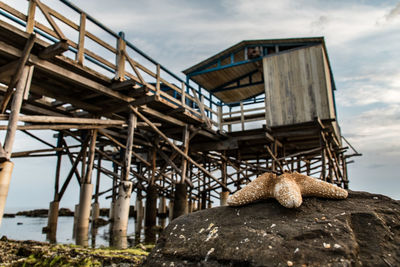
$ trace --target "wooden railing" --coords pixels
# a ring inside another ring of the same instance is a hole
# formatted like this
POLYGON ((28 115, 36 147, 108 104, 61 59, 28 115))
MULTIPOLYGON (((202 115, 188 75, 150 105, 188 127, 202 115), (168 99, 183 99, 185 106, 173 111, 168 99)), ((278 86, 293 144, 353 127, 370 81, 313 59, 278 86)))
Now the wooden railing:
POLYGON ((250 103, 246 102, 247 101, 243 101, 238 103, 238 110, 232 111, 230 108, 227 112, 223 112, 223 106, 219 107, 218 117, 218 121, 219 129, 230 132, 235 131, 243 131, 247 129, 246 124, 253 122, 257 122, 258 128, 261 128, 263 124, 265 124, 265 102, 250 103), (237 125, 236 129, 232 126, 237 125))
POLYGON ((95 70, 108 77, 121 81, 128 79, 133 80, 138 87, 146 87, 149 95, 153 95, 157 98, 165 100, 177 108, 182 108, 197 117, 202 119, 210 128, 214 126, 219 127, 217 120, 219 112, 210 107, 216 107, 219 105, 210 98, 206 99, 194 88, 140 50, 126 39, 123 33, 117 34, 83 11, 66 0, 59 0, 64 4, 79 14, 79 22, 75 22, 38 0, 30 0, 27 15, 0 1, 0 12, 3 16, 24 27, 28 33, 35 32, 42 37, 54 43, 66 41, 69 46, 69 58, 78 64, 95 70), (88 31, 86 26, 90 22, 101 30, 100 35, 105 35, 115 41, 115 47, 110 42, 88 31), (66 35, 72 30, 78 37, 76 42, 66 35), (43 14, 46 22, 38 22, 38 10, 43 14), (102 50, 102 53, 96 53, 92 50, 102 50), (205 100, 212 105, 208 106, 204 104, 205 100), (162 87, 167 89, 162 91, 162 87), (90 40, 91 44, 87 44, 90 40))

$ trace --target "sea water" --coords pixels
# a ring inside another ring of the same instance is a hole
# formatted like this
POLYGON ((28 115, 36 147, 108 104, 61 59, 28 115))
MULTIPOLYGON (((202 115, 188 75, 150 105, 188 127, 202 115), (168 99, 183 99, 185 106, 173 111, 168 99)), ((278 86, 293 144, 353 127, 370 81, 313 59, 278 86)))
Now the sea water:
MULTIPOLYGON (((46 241, 46 234, 41 232, 43 227, 47 226, 47 217, 35 217, 17 216, 14 218, 3 218, 0 228, 0 236, 5 236, 10 239, 19 240, 25 240, 46 241)), ((58 219, 56 242, 60 244, 75 244, 75 240, 72 238, 74 217, 68 217, 60 216, 58 219)), ((109 224, 97 229, 97 234, 94 241, 89 233, 89 244, 95 244, 94 247, 106 246, 105 247, 110 246, 109 237, 109 224)), ((133 218, 130 218, 128 222, 128 236, 134 236, 134 229, 135 223, 133 218)), ((100 217, 106 220, 107 220, 107 217, 100 217)))

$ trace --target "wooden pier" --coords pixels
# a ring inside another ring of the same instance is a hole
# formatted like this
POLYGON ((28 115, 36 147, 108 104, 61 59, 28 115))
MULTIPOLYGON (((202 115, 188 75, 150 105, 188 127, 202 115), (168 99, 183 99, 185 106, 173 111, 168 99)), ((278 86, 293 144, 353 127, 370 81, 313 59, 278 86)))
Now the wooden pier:
POLYGON ((334 97, 335 84, 323 38, 312 38, 244 41, 184 71, 186 80, 176 75, 132 44, 123 33, 116 33, 66 0, 61 0, 66 9, 79 15, 79 21, 74 21, 38 0, 29 0, 29 8, 23 13, 0 1, 0 119, 6 121, 0 128, 7 133, 0 149, 1 168, 0 177, 0 219, 3 213, 13 166, 12 159, 18 157, 57 157, 54 194, 51 202, 48 227, 51 239, 55 238, 59 205, 70 183, 77 181, 80 185, 79 204, 76 211, 75 236, 78 244, 87 245, 89 230, 89 217, 98 218, 99 197, 108 196, 110 200, 113 240, 115 246, 126 247, 129 207, 135 205, 137 237, 144 225, 146 241, 155 241, 157 215, 163 228, 168 215, 171 219, 187 213, 219 205, 225 205, 227 196, 264 172, 297 171, 348 188, 347 163, 350 156, 359 155, 341 135, 336 116, 334 97), (13 152, 16 131, 21 131, 46 145, 47 149, 13 152), (55 145, 34 135, 37 130, 55 130, 57 141, 55 145), (103 192, 99 191, 101 180, 111 178, 114 186, 103 192), (61 177, 60 169, 66 160, 71 165, 68 177, 61 177), (89 25, 96 28, 97 35, 87 30, 89 25), (46 19, 39 22, 38 13, 46 19))

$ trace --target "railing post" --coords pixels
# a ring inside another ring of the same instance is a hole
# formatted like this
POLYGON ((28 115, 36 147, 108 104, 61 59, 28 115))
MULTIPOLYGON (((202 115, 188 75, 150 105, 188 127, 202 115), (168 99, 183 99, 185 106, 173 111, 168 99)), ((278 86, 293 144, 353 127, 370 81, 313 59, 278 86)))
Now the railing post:
POLYGON ((186 105, 186 97, 185 84, 183 81, 181 84, 181 104, 184 109, 186 105))
POLYGON ((223 124, 222 109, 222 105, 219 105, 218 108, 218 127, 221 132, 223 129, 223 124))
POLYGON ((76 60, 78 64, 83 65, 84 57, 84 45, 86 29, 86 15, 85 13, 81 13, 80 20, 79 31, 78 50, 76 56, 76 60))
POLYGON ((119 37, 117 41, 117 46, 116 63, 116 67, 115 80, 121 81, 125 80, 125 62, 126 58, 125 54, 126 44, 124 40, 125 35, 123 32, 119 32, 119 37))
POLYGON ((156 75, 156 96, 160 96, 160 72, 161 72, 160 68, 160 64, 157 64, 156 75))
POLYGON ((35 1, 31 0, 29 2, 28 12, 26 28, 26 32, 31 33, 33 33, 35 22, 35 15, 36 5, 35 1))

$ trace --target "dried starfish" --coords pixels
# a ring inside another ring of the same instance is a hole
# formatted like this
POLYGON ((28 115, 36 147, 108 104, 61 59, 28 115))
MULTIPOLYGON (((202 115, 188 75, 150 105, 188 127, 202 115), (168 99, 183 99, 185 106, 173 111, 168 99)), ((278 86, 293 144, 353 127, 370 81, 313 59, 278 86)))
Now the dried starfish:
POLYGON ((279 176, 272 173, 265 173, 258 177, 243 188, 232 195, 229 196, 227 203, 230 206, 239 206, 269 198, 275 198, 282 206, 289 208, 298 208, 302 203, 302 196, 311 196, 338 199, 345 199, 348 195, 347 191, 335 185, 295 172, 293 173, 285 173, 279 176))

